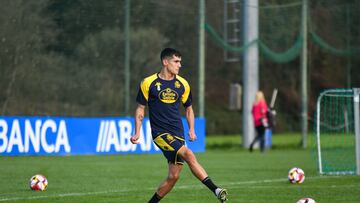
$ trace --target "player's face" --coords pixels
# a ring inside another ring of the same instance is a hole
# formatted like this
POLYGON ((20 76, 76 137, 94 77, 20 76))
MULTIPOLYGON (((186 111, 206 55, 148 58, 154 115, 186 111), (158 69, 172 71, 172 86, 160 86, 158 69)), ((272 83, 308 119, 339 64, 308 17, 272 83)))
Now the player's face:
POLYGON ((181 57, 173 56, 174 57, 165 60, 165 65, 170 73, 175 74, 173 75, 177 75, 178 74, 181 67, 181 57))

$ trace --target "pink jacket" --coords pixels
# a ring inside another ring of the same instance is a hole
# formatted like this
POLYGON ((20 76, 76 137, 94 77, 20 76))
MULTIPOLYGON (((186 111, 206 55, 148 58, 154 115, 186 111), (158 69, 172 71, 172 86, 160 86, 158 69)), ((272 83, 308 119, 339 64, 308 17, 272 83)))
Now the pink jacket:
POLYGON ((266 122, 268 121, 267 117, 268 107, 265 101, 263 100, 253 105, 252 109, 252 113, 255 126, 256 127, 262 125, 262 123, 261 119, 264 118, 266 122))

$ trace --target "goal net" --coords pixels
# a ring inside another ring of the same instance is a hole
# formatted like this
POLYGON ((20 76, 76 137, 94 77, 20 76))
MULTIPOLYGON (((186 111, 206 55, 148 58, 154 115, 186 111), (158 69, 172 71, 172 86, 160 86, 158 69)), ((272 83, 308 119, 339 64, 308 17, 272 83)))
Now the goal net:
POLYGON ((317 158, 320 174, 358 174, 359 167, 357 167, 358 154, 359 141, 358 137, 359 121, 359 89, 330 89, 332 90, 327 90, 321 93, 317 101, 316 128, 317 158))

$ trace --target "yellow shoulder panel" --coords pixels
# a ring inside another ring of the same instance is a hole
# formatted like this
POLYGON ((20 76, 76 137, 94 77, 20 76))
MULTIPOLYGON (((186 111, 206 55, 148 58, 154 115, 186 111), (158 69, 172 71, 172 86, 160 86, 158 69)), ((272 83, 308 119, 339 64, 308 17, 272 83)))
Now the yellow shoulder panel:
POLYGON ((153 81, 157 78, 157 73, 156 73, 152 75, 147 77, 144 79, 143 80, 140 85, 141 90, 146 100, 148 101, 149 93, 150 86, 153 81))
POLYGON ((183 104, 184 103, 187 101, 187 100, 189 96, 190 92, 190 86, 187 81, 183 78, 181 76, 177 75, 176 78, 183 84, 185 92, 184 90, 184 93, 181 98, 183 104))

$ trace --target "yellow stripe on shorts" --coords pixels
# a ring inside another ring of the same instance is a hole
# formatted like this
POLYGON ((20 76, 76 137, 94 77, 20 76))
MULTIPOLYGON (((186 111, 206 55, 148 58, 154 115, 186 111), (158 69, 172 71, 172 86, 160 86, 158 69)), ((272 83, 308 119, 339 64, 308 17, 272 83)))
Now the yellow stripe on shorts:
POLYGON ((162 137, 162 135, 159 136, 154 139, 154 141, 159 147, 165 151, 175 151, 173 147, 168 144, 162 137))

